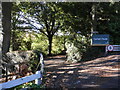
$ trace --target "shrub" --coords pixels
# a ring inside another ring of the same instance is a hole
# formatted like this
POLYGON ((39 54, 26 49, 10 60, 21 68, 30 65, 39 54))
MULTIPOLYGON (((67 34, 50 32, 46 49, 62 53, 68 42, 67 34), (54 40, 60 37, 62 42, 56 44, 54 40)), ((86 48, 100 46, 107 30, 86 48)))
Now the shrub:
POLYGON ((23 84, 10 89, 11 90, 15 90, 13 89, 18 90, 20 90, 25 88, 30 89, 37 89, 44 88, 46 87, 42 85, 38 85, 31 82, 25 84, 23 84))
POLYGON ((105 46, 89 46, 86 51, 83 55, 82 57, 82 61, 86 61, 100 57, 104 55, 105 53, 105 46))
POLYGON ((81 38, 77 37, 80 39, 71 39, 67 41, 65 45, 67 50, 66 52, 67 54, 67 62, 75 63, 76 62, 80 61, 84 52, 85 52, 87 47, 87 43, 83 42, 81 38))

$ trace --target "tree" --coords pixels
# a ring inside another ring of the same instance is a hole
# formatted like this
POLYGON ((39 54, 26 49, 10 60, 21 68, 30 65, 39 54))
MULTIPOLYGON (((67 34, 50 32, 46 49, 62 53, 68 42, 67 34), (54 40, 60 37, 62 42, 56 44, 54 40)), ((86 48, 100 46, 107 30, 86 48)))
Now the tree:
MULTIPOLYGON (((67 25, 68 25, 72 27, 73 30, 69 31, 72 32, 73 36, 75 36, 78 31, 82 32, 79 34, 84 35, 90 40, 90 35, 91 31, 98 31, 100 35, 101 34, 109 34, 110 36, 110 42, 111 40, 110 44, 119 44, 120 41, 119 40, 120 35, 119 32, 120 30, 118 30, 120 27, 120 6, 119 8, 120 3, 113 3, 107 2, 109 3, 104 3, 98 2, 100 3, 66 3, 62 5, 62 9, 66 12, 64 13, 69 13, 71 16, 70 20, 71 18, 73 22, 72 23, 69 19, 66 24, 67 25), (76 32, 74 31, 73 31, 75 28, 76 32), (79 30, 77 29, 78 27, 79 29, 79 30), (75 19, 76 18, 78 19, 75 19)), ((99 48, 98 50, 102 49, 98 47, 99 48)), ((71 53, 70 51, 67 53, 71 53)), ((98 52, 97 50, 95 53, 98 52)), ((72 42, 74 40, 73 38, 72 42)), ((93 52, 95 50, 94 48, 93 52)), ((86 44, 89 45, 91 44, 86 44)), ((79 44, 78 45, 79 47, 79 44)))
POLYGON ((67 53, 67 61, 70 62, 77 62, 81 60, 83 54, 86 50, 86 48, 90 45, 89 40, 90 40, 89 36, 90 38, 91 26, 92 26, 91 23, 91 15, 90 15, 92 3, 75 3, 72 2, 68 3, 61 3, 59 4, 64 12, 65 13, 66 13, 68 17, 66 19, 65 21, 64 19, 66 27, 68 27, 69 33, 70 31, 69 38, 68 38, 66 43, 67 53))
POLYGON ((40 3, 33 2, 29 3, 22 3, 19 5, 21 12, 20 10, 19 15, 22 16, 20 17, 25 19, 20 21, 25 23, 24 24, 28 25, 28 27, 33 28, 31 29, 37 30, 44 34, 46 36, 47 36, 49 44, 48 47, 48 52, 49 50, 48 54, 51 55, 52 45, 53 36, 54 36, 57 31, 61 28, 63 23, 62 24, 63 16, 63 11, 62 13, 61 8, 56 7, 56 3, 40 3))
POLYGON ((2 53, 4 54, 8 52, 9 50, 10 45, 11 31, 11 13, 12 3, 10 2, 2 2, 2 9, 3 17, 2 21, 3 27, 3 43, 2 50, 3 48, 2 53))
POLYGON ((109 34, 110 36, 110 44, 118 44, 120 43, 119 39, 120 37, 120 33, 119 35, 120 31, 119 29, 120 27, 119 23, 120 25, 120 6, 119 8, 120 4, 120 3, 116 2, 117 3, 100 3, 100 4, 97 11, 97 23, 98 21, 97 26, 97 31, 101 34, 109 34))
MULTIPOLYGON (((0 61, 2 58, 2 43, 3 39, 2 30, 2 13, 0 13, 0 61)), ((2 12, 2 5, 0 1, 0 12, 2 12)))

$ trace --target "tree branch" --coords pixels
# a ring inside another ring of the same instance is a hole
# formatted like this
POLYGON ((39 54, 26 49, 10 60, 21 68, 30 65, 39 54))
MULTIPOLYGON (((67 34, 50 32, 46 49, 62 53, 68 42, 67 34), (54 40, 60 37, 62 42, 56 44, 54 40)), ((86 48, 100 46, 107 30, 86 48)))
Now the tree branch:
POLYGON ((46 28, 46 31, 49 36, 51 32, 50 30, 49 32, 49 24, 48 26, 47 20, 44 19, 45 24, 46 28))
POLYGON ((54 30, 52 30, 52 35, 53 35, 57 32, 60 27, 60 22, 58 22, 58 25, 56 29, 54 30))
MULTIPOLYGON (((46 34, 43 30, 38 28, 33 24, 30 23, 33 22, 33 23, 35 22, 31 20, 22 15, 22 16, 29 22, 25 24, 30 24, 32 26, 36 29, 38 30, 45 35, 48 36, 48 34, 46 34)), ((42 26, 44 27, 43 24, 42 26)))
POLYGON ((35 21, 31 21, 33 20, 26 17, 24 15, 20 15, 29 22, 30 25, 31 23, 32 22, 38 24, 39 24, 44 28, 43 24, 34 22, 35 21))

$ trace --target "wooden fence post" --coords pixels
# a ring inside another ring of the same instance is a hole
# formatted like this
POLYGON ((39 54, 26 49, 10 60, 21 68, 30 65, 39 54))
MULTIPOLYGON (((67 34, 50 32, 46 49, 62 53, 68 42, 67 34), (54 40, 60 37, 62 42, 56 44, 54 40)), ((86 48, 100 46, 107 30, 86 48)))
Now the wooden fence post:
POLYGON ((42 53, 40 53, 40 58, 41 70, 42 75, 44 71, 44 61, 42 53))
MULTIPOLYGON (((35 84, 40 85, 42 83, 41 78, 39 78, 35 80, 35 84)), ((38 71, 35 73, 41 75, 41 73, 42 72, 38 71)))
MULTIPOLYGON (((44 61, 42 53, 40 53, 40 62, 39 62, 41 65, 40 71, 37 71, 36 74, 39 74, 39 72, 42 76, 43 74, 44 70, 44 61)), ((41 75, 41 78, 39 78, 35 80, 35 84, 40 85, 42 82, 42 77, 41 75)), ((38 65, 37 69, 39 67, 39 63, 38 65)))
POLYGON ((108 52, 107 47, 108 46, 105 46, 105 54, 106 56, 108 52))
POLYGON ((6 73, 5 71, 6 75, 6 83, 8 80, 8 67, 6 65, 5 67, 6 73))

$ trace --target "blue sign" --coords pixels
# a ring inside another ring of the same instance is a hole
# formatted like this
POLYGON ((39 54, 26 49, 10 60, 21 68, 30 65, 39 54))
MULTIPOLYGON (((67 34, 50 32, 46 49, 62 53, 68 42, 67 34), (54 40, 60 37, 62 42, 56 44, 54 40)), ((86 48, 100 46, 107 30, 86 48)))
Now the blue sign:
POLYGON ((109 43, 109 35, 107 34, 96 34, 92 36, 92 45, 108 45, 109 43))

